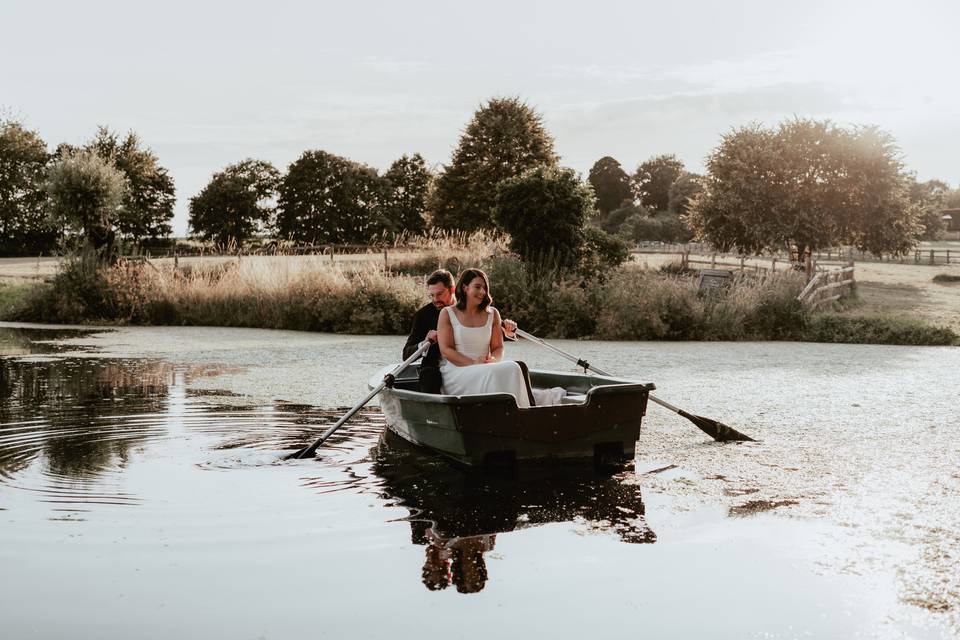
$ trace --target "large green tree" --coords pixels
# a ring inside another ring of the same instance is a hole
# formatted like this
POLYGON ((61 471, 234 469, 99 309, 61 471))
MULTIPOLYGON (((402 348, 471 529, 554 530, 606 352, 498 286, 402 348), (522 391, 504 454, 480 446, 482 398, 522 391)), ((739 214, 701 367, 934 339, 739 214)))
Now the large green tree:
POLYGON ((311 150, 303 153, 300 158, 291 164, 280 185, 276 229, 278 236, 301 242, 316 243, 368 243, 384 229, 379 209, 386 196, 386 184, 372 168, 320 150, 311 150))
POLYGON ((620 163, 610 156, 605 156, 597 161, 590 170, 588 179, 594 190, 597 201, 597 207, 601 215, 605 216, 614 210, 621 207, 633 198, 633 194, 630 181, 630 177, 623 169, 620 163))
POLYGON ((528 262, 555 264, 563 269, 578 265, 584 240, 584 224, 596 211, 593 190, 578 178, 577 174, 571 169, 559 167, 537 167, 517 177, 504 180, 497 189, 494 212, 495 222, 510 235, 510 248, 528 262))
POLYGON ((232 240, 242 244, 256 233, 270 226, 275 212, 275 201, 280 179, 280 172, 269 162, 252 159, 247 159, 238 163, 230 165, 215 174, 201 192, 192 198, 189 205, 189 224, 193 232, 202 238, 226 245, 232 240))
POLYGON ((96 135, 84 148, 95 153, 111 163, 126 176, 128 187, 117 224, 117 230, 123 237, 139 242, 147 238, 154 239, 170 235, 172 230, 170 222, 174 215, 175 193, 174 183, 167 170, 159 164, 159 159, 149 148, 143 148, 139 136, 131 131, 122 137, 101 125, 96 135))
POLYGON ((524 171, 540 166, 554 166, 558 159, 553 148, 553 140, 544 127, 541 116, 518 98, 497 98, 478 109, 464 131, 450 163, 439 176, 430 203, 434 226, 444 229, 470 231, 493 228, 493 212, 497 186, 501 181, 521 175, 524 171))
POLYGON ((946 224, 942 218, 943 210, 947 208, 946 202, 950 191, 949 185, 944 181, 935 179, 923 182, 918 181, 912 175, 908 180, 908 190, 910 202, 919 208, 919 222, 922 228, 920 239, 925 240, 936 240, 946 228, 946 224))
POLYGON ((680 177, 684 170, 684 165, 675 155, 669 154, 655 156, 640 164, 632 177, 632 183, 636 198, 645 206, 657 212, 662 211, 667 211, 669 207, 669 188, 680 177))
POLYGON ((682 215, 686 213, 692 200, 702 192, 704 188, 703 183, 703 176, 695 173, 684 171, 670 186, 668 192, 668 204, 667 211, 672 214, 678 215, 682 215))
POLYGON ((394 233, 404 232, 415 235, 423 233, 426 227, 425 215, 426 211, 426 200, 432 179, 431 175, 422 156, 417 153, 412 156, 405 155, 395 161, 383 175, 387 189, 382 209, 382 215, 389 230, 394 233))
POLYGON ((45 185, 51 201, 51 210, 58 221, 68 230, 82 234, 89 248, 96 251, 105 257, 114 257, 116 228, 128 189, 125 175, 108 161, 91 151, 75 150, 66 153, 51 165, 45 185))
POLYGON ((12 121, 0 121, 0 252, 7 254, 49 250, 56 244, 57 230, 50 222, 47 209, 47 197, 44 187, 46 168, 50 155, 44 142, 37 133, 25 129, 20 123, 12 121))
POLYGON ((847 244, 875 253, 902 253, 914 245, 919 231, 916 206, 909 202, 907 182, 895 143, 889 135, 873 127, 843 128, 828 122, 798 119, 782 123, 776 130, 753 125, 726 134, 719 147, 712 152, 707 163, 706 191, 694 202, 687 217, 698 235, 725 250, 736 248, 745 253, 796 246, 802 251, 847 244))

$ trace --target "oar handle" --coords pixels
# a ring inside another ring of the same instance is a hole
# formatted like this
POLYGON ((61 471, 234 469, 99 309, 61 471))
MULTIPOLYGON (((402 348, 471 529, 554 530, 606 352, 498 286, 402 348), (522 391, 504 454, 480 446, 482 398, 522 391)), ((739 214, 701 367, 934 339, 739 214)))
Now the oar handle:
POLYGON ((293 459, 300 459, 313 456, 318 448, 338 429, 387 386, 392 385, 395 377, 414 361, 425 353, 431 346, 431 342, 425 342, 407 359, 384 376, 384 380, 376 387, 368 393, 366 397, 353 407, 332 426, 325 431, 318 440, 308 447, 289 457, 293 459))

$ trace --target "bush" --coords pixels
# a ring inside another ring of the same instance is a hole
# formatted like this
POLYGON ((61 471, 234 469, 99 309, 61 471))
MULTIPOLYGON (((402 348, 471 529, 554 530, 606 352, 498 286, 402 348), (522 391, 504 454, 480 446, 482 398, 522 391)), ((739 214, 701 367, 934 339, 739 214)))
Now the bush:
POLYGON ((960 282, 960 275, 950 274, 938 274, 933 277, 933 282, 940 283, 951 283, 960 282))
POLYGON ((598 310, 597 327, 597 337, 610 340, 692 339, 696 338, 698 325, 703 317, 703 302, 697 295, 695 284, 687 279, 659 276, 645 271, 623 270, 607 282, 602 296, 603 306, 598 310))
POLYGON ((596 279, 603 281, 608 273, 620 266, 630 258, 629 245, 620 238, 609 234, 597 228, 588 226, 583 230, 584 240, 578 272, 585 279, 596 279))
POLYGON ((656 241, 670 243, 682 243, 689 242, 694 234, 678 215, 667 213, 660 213, 653 217, 646 217, 636 213, 624 221, 619 230, 621 235, 635 241, 656 241))
POLYGON ((891 318, 875 316, 853 316, 818 314, 810 318, 799 338, 806 341, 833 343, 908 345, 917 346, 943 346, 960 344, 960 337, 951 328, 932 326, 911 318, 891 318))

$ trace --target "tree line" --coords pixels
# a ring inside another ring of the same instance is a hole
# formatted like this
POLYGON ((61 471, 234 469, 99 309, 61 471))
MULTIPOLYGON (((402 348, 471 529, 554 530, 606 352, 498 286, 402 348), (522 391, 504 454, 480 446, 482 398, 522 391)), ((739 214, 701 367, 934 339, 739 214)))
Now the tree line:
MULTIPOLYGON (((685 241, 695 236, 721 248, 752 252, 795 246, 812 250, 842 243, 877 253, 904 252, 920 238, 934 238, 943 227, 940 211, 960 204, 960 192, 939 180, 920 182, 905 169, 893 138, 874 127, 842 127, 827 121, 793 119, 771 128, 753 124, 730 131, 708 157, 705 175, 689 172, 674 154, 653 156, 628 174, 614 157, 604 156, 593 165, 586 180, 562 165, 540 115, 519 98, 493 98, 478 108, 464 130, 449 163, 433 173, 420 154, 403 155, 384 172, 320 149, 304 151, 283 173, 267 161, 249 158, 223 168, 188 202, 191 235, 215 243, 244 242, 264 236, 300 243, 364 244, 403 233, 419 234, 430 228, 456 232, 501 231, 510 235, 512 250, 528 258, 547 256, 557 264, 573 263, 586 246, 611 251, 623 240, 685 241)), ((168 172, 134 132, 121 136, 102 126, 92 140, 78 149, 61 143, 52 154, 38 134, 13 121, 0 122, 0 253, 49 251, 68 239, 79 239, 101 250, 123 240, 140 244, 169 237, 176 191, 168 172)))
POLYGON ((49 252, 59 249, 67 236, 89 237, 95 243, 103 244, 118 237, 138 242, 170 236, 175 194, 174 181, 153 152, 143 146, 138 136, 132 132, 121 136, 101 126, 94 137, 81 148, 62 143, 51 153, 38 133, 29 130, 17 121, 0 121, 0 252, 4 255, 49 252))

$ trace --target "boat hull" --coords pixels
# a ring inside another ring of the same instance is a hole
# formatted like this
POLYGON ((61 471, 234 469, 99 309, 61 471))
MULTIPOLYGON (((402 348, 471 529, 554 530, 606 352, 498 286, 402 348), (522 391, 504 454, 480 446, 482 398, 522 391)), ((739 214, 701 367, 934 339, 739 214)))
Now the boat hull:
MULTIPOLYGON (((561 405, 519 408, 513 395, 504 393, 463 396, 434 395, 416 392, 416 370, 412 368, 399 376, 394 385, 380 392, 380 401, 389 429, 410 442, 426 447, 466 465, 533 460, 590 458, 602 462, 615 462, 634 458, 635 449, 652 384, 594 376, 540 371, 530 371, 534 387, 563 387, 577 399, 561 405)), ((371 382, 371 387, 378 382, 376 376, 371 382)))

